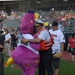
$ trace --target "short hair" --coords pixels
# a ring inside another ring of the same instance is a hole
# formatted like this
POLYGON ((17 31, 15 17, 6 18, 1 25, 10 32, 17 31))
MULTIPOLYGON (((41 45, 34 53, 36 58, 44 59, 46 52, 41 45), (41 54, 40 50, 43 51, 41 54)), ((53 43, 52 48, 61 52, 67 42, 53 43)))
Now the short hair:
POLYGON ((53 21, 52 24, 52 26, 58 26, 58 22, 57 21, 53 21))
POLYGON ((8 29, 4 30, 8 33, 9 33, 8 29))

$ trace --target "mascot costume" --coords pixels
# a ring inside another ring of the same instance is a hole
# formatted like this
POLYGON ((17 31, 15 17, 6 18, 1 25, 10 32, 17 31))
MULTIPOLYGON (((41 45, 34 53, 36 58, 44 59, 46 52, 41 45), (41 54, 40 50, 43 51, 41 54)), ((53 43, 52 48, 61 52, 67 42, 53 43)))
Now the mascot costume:
MULTIPOLYGON (((14 63, 20 66, 22 70, 22 75, 35 75, 36 69, 39 63, 40 56, 39 55, 39 50, 38 52, 39 48, 39 44, 28 43, 25 45, 21 43, 20 43, 16 49, 12 52, 10 57, 7 61, 5 65, 5 66, 9 66, 10 64, 14 63)), ((20 24, 20 31, 22 35, 22 38, 31 39, 35 38, 32 36, 34 33, 34 28, 35 18, 38 18, 38 14, 36 14, 38 13, 34 14, 35 12, 33 10, 29 10, 23 17, 20 24), (35 15, 37 16, 34 16, 35 15)))

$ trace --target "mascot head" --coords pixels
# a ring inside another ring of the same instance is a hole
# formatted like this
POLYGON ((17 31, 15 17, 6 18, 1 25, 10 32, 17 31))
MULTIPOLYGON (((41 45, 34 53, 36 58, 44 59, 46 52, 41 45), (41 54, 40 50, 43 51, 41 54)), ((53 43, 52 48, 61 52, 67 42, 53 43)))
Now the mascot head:
POLYGON ((23 34, 32 34, 33 36, 34 32, 34 27, 35 19, 38 19, 39 15, 37 15, 33 9, 31 9, 26 12, 28 13, 25 13, 25 14, 22 18, 20 25, 20 32, 23 34))

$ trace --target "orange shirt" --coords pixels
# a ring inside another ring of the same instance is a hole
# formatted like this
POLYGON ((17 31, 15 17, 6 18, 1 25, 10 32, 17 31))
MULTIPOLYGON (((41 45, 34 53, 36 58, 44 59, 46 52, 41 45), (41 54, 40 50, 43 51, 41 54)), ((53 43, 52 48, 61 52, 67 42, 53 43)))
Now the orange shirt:
POLYGON ((75 48, 75 38, 69 38, 68 44, 69 43, 70 44, 70 48, 75 48))

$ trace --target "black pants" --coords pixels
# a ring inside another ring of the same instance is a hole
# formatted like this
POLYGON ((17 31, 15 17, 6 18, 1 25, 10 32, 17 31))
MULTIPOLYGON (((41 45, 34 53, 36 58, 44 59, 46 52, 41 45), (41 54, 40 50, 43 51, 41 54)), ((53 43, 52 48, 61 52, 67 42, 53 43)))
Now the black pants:
POLYGON ((4 75, 4 66, 3 68, 4 57, 2 52, 0 52, 0 75, 4 75))
POLYGON ((17 47, 17 44, 18 43, 14 42, 11 44, 14 51, 15 47, 17 47))
POLYGON ((53 71, 52 62, 52 50, 50 49, 46 51, 40 51, 40 57, 39 70, 39 75, 45 75, 45 69, 47 71, 48 75, 53 75, 53 71))

